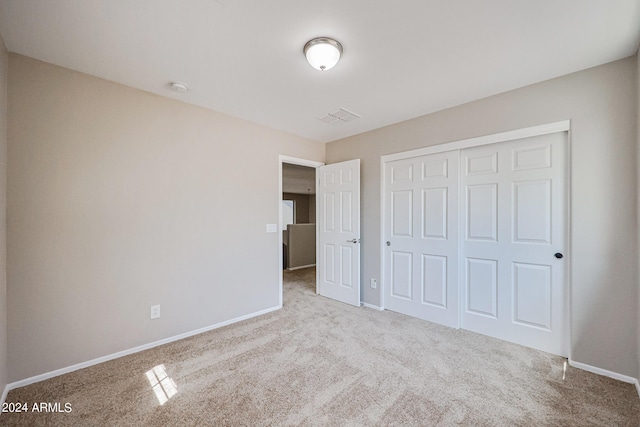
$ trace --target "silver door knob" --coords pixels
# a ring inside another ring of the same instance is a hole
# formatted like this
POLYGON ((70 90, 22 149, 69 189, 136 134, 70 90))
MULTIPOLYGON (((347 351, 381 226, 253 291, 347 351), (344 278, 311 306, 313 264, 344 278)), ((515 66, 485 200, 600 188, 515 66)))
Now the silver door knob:
POLYGON ((348 243, 358 243, 359 241, 359 239, 353 238, 355 239, 347 240, 348 243))
POLYGON ((391 244, 390 241, 387 241, 386 244, 388 246, 392 245, 391 244))

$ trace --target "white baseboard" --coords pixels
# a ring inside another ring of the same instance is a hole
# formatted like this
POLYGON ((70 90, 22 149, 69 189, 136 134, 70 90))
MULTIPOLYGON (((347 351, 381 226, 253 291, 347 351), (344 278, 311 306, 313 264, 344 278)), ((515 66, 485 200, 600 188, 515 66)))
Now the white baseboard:
POLYGON ((146 344, 83 362, 74 365, 38 375, 7 384, 3 397, 2 403, 7 395, 8 391, 78 370, 142 351, 183 339, 235 323, 275 311, 283 307, 280 305, 263 310, 245 315, 202 328, 146 344))
POLYGON ((298 267, 287 268, 288 271, 292 271, 316 266, 316 264, 308 264, 310 265, 296 266, 298 267))
POLYGON ((569 364, 574 367, 590 372, 601 375, 609 377, 614 379, 628 383, 634 384, 640 398, 640 384, 637 378, 635 378, 603 369, 582 363, 569 359, 569 364))
POLYGON ((376 310, 381 311, 385 310, 384 309, 384 308, 367 303, 363 302, 362 301, 362 306, 376 310))

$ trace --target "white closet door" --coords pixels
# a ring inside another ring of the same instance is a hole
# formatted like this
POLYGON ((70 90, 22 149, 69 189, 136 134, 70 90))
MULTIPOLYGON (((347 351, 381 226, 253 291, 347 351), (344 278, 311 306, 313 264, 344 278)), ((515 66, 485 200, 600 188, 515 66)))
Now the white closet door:
POLYGON ((565 250, 567 209, 566 204, 566 132, 552 134, 462 150, 461 154, 462 180, 462 211, 461 268, 462 328, 563 356, 568 356, 566 305, 568 298, 565 283, 565 260, 561 258, 565 250))
POLYGON ((453 151, 385 163, 385 205, 384 280, 385 286, 384 305, 387 309, 448 326, 458 326, 458 177, 459 151, 453 151))

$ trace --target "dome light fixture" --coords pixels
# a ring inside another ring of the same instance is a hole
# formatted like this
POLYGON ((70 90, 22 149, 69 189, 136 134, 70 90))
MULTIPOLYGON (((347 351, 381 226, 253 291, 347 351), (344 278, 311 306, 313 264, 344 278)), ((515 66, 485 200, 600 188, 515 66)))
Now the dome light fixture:
POLYGON ((311 66, 318 70, 322 71, 329 70, 337 64, 343 51, 342 45, 336 40, 326 37, 320 37, 311 40, 306 43, 303 50, 307 60, 311 66))

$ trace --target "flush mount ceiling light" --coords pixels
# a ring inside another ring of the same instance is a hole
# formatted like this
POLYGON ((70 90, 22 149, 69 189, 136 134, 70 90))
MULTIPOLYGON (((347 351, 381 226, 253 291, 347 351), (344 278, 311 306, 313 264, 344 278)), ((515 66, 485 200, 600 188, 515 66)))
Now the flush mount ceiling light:
POLYGON ((310 65, 315 68, 322 71, 329 70, 337 64, 343 51, 342 45, 337 41, 333 39, 325 37, 319 37, 311 40, 305 44, 303 51, 310 65))

